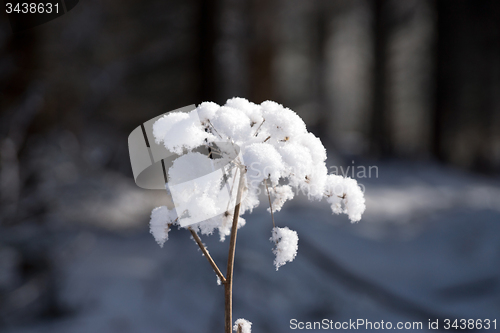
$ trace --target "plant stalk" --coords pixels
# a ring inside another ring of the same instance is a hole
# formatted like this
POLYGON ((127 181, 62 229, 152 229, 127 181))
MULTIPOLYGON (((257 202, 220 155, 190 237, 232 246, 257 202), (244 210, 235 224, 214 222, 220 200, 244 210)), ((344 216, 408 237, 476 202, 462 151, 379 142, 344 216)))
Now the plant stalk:
POLYGON ((205 256, 212 267, 214 271, 218 276, 221 281, 222 285, 226 283, 226 280, 222 273, 210 255, 208 251, 201 241, 201 240, 197 234, 191 227, 188 228, 192 235, 194 239, 202 251, 204 255, 205 256))
POLYGON ((235 208, 233 218, 230 241, 227 270, 225 287, 225 333, 232 333, 232 296, 233 274, 235 251, 237 232, 237 227, 240 208, 240 203, 242 194, 244 187, 244 179, 245 169, 240 167, 240 178, 239 182, 235 208))
POLYGON ((271 198, 269 190, 266 179, 264 179, 264 181, 268 196, 270 209, 272 219, 273 227, 274 228, 275 228, 275 224, 272 205, 271 200, 271 198))

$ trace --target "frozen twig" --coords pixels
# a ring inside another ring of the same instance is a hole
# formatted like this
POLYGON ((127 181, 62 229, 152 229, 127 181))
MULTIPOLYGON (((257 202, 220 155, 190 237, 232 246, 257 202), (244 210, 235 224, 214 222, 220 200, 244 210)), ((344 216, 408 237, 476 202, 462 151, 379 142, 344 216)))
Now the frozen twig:
POLYGON ((264 124, 265 120, 264 118, 261 124, 260 124, 255 133, 254 136, 257 137, 259 131, 263 124, 264 124))
POLYGON ((202 251, 204 255, 205 256, 212 267, 214 271, 220 279, 222 283, 222 284, 226 284, 226 279, 210 255, 208 251, 197 234, 192 228, 188 228, 192 235, 194 239, 202 251))
POLYGON ((244 179, 245 169, 240 168, 240 178, 239 182, 235 208, 233 218, 230 241, 227 270, 226 277, 227 275, 225 286, 225 333, 232 333, 232 293, 233 275, 234 261, 237 231, 238 219, 240 210, 241 202, 241 198, 244 187, 244 179))
POLYGON ((208 118, 208 122, 212 127, 216 133, 217 134, 218 134, 221 139, 223 138, 219 133, 215 127, 208 118))
POLYGON ((272 205, 271 200, 269 189, 267 184, 267 180, 265 178, 264 181, 266 188, 268 196, 270 208, 271 216, 272 218, 273 228, 275 228, 275 223, 274 218, 272 205))

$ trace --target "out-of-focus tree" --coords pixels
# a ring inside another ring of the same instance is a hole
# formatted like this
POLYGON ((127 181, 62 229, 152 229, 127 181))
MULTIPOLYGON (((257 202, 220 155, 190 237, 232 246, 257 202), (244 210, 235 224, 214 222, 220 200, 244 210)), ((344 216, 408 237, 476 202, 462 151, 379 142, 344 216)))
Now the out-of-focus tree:
POLYGON ((437 20, 436 72, 435 77, 436 86, 435 105, 433 124, 433 153, 439 160, 486 172, 497 170, 500 163, 500 84, 500 2, 494 0, 476 1, 460 0, 456 1, 438 0, 435 4, 437 20))

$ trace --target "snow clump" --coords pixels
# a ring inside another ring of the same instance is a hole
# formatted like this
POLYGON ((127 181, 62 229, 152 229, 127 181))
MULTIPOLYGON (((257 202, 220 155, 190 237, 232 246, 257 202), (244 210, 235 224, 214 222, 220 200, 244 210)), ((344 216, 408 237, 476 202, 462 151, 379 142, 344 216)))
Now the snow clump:
POLYGON ((251 327, 252 323, 246 319, 240 318, 235 321, 235 324, 232 329, 238 333, 251 333, 251 327))
POLYGON ((298 248, 298 235, 296 231, 291 230, 287 227, 282 228, 276 227, 272 229, 272 236, 270 239, 275 245, 273 252, 276 256, 274 263, 277 270, 287 262, 293 261, 296 256, 298 248))

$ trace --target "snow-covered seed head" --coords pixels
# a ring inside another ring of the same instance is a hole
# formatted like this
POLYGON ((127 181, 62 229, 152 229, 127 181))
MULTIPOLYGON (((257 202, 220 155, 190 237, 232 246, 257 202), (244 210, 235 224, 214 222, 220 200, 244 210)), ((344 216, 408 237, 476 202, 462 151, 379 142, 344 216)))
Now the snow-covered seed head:
POLYGON ((350 178, 345 178, 341 176, 331 174, 333 175, 328 175, 326 182, 325 191, 326 200, 331 204, 331 208, 334 214, 346 213, 351 221, 352 222, 356 222, 360 220, 365 208, 365 201, 363 192, 355 180, 350 178))
POLYGON ((251 327, 252 323, 245 319, 241 318, 236 320, 234 326, 233 325, 233 330, 237 333, 251 333, 251 327))
MULTIPOLYGON (((312 200, 326 199, 330 205, 333 213, 346 213, 352 222, 359 221, 365 209, 364 195, 355 180, 329 174, 325 163, 326 151, 320 139, 308 131, 302 119, 293 111, 273 101, 266 101, 260 104, 255 104, 243 98, 231 98, 223 106, 210 102, 201 103, 197 108, 187 113, 172 112, 158 119, 152 127, 156 143, 164 145, 166 149, 180 155, 168 170, 168 187, 172 195, 177 211, 185 212, 179 218, 178 224, 184 226, 190 218, 190 226, 201 234, 211 234, 218 229, 222 241, 230 232, 240 174, 239 170, 245 170, 240 207, 240 215, 251 212, 260 202, 259 196, 264 180, 268 182, 273 201, 271 206, 276 213, 300 190, 312 200), (213 154, 208 157, 208 147, 213 154), (204 178, 207 174, 217 176, 204 178), (189 182, 196 177, 197 182, 189 182), (239 148, 235 155, 235 146, 239 148)), ((158 211, 153 211, 150 224, 152 234, 161 246, 168 238, 168 229, 164 226, 176 218, 175 210, 170 211, 165 207, 158 211)), ((287 261, 279 260, 280 265, 287 261)), ((281 246, 275 250, 283 251, 281 246)), ((282 246, 287 242, 279 241, 282 246)))

